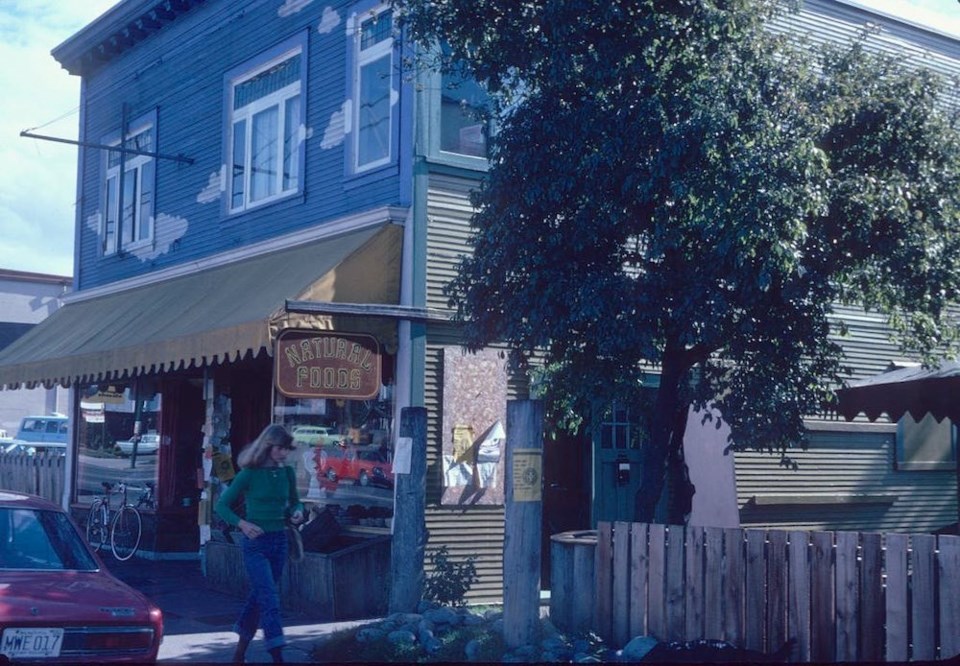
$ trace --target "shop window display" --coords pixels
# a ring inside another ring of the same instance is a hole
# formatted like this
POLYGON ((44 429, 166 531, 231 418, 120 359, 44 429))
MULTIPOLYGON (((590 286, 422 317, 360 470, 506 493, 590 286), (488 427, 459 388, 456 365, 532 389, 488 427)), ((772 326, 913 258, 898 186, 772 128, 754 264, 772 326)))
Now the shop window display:
POLYGON ((383 387, 378 396, 370 400, 350 400, 315 398, 288 398, 277 393, 273 419, 287 428, 293 436, 298 451, 287 459, 295 468, 301 498, 318 509, 329 508, 345 524, 355 524, 373 527, 387 527, 393 514, 394 486, 392 420, 393 410, 390 387, 383 387))
POLYGON ((78 443, 76 501, 81 504, 89 504, 104 492, 103 483, 126 484, 128 501, 135 504, 139 496, 146 492, 149 483, 156 487, 158 479, 158 458, 163 435, 160 431, 162 400, 161 394, 150 381, 141 379, 138 386, 134 381, 82 385, 79 389, 80 406, 77 430, 78 443))

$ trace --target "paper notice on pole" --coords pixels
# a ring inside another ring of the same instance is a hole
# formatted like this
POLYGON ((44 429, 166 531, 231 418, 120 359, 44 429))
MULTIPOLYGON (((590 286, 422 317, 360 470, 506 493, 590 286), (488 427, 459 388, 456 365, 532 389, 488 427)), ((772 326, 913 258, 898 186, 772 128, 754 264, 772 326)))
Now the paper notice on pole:
POLYGON ((393 456, 393 472, 396 474, 409 474, 411 470, 412 450, 412 437, 398 437, 396 441, 393 456))
POLYGON ((513 452, 512 463, 513 473, 513 502, 537 502, 542 500, 542 452, 538 449, 518 449, 513 452))

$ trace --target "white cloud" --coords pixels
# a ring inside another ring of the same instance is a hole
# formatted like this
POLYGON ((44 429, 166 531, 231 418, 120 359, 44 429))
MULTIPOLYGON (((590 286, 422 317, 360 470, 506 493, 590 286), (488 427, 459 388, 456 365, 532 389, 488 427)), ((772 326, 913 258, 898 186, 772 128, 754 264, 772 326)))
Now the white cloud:
POLYGON ((330 149, 343 143, 345 133, 350 130, 347 126, 350 113, 350 100, 346 100, 339 111, 332 113, 320 144, 322 149, 330 149))
POLYGON ((221 165, 221 169, 210 174, 207 186, 202 189, 196 197, 196 201, 201 204, 213 203, 219 199, 221 194, 225 189, 225 165, 221 165))
POLYGON ((320 23, 318 24, 317 31, 321 34, 327 34, 333 31, 339 24, 341 19, 337 12, 330 7, 326 7, 323 11, 320 23))
POLYGON ((296 13, 304 9, 307 5, 311 4, 313 0, 287 0, 278 8, 278 16, 282 17, 286 17, 296 13))

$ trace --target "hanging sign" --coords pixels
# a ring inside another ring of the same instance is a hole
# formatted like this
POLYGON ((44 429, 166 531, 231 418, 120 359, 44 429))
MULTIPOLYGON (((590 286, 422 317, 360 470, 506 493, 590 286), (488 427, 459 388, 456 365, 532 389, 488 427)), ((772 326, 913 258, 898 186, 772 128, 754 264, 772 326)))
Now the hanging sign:
POLYGON ((379 342, 374 337, 363 334, 350 334, 307 330, 289 329, 282 332, 277 338, 275 355, 276 367, 275 378, 278 391, 287 397, 308 398, 368 399, 378 395, 381 385, 379 342))

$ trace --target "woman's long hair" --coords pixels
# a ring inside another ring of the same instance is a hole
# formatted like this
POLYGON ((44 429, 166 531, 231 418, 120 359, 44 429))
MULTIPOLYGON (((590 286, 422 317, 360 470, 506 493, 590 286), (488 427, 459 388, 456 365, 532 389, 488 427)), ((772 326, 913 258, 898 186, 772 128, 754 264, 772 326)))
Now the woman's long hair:
POLYGON ((266 427, 255 440, 246 446, 240 453, 237 459, 238 465, 242 468, 255 468, 263 466, 266 461, 273 446, 279 446, 294 450, 293 438, 282 425, 273 424, 266 427))

